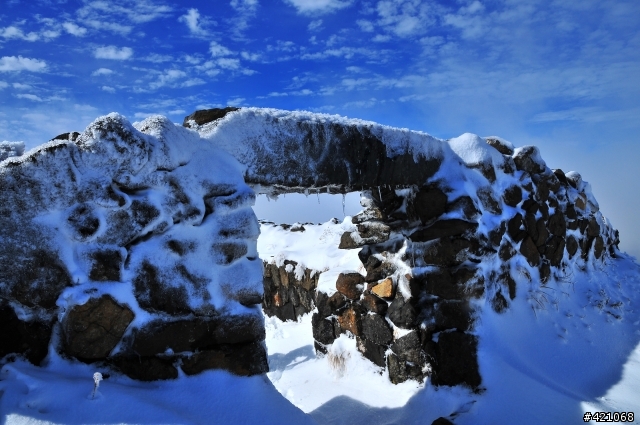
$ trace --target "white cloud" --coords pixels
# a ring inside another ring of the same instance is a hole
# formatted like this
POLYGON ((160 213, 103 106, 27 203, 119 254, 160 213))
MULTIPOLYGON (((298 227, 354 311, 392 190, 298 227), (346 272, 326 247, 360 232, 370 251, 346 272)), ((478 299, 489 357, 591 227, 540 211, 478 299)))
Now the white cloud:
POLYGON ((228 56, 232 54, 232 51, 231 51, 225 47, 215 41, 210 42, 210 48, 209 50, 213 58, 214 57, 221 57, 228 56))
POLYGON ((159 75, 158 79, 150 84, 150 89, 157 89, 161 87, 169 85, 171 86, 175 85, 176 80, 178 80, 187 76, 187 73, 181 70, 175 69, 166 70, 166 71, 159 75))
POLYGON ((307 15, 329 13, 349 6, 352 4, 352 0, 284 0, 293 6, 297 9, 298 13, 307 15))
POLYGON ((0 72, 17 72, 24 71, 39 72, 43 72, 46 70, 47 66, 46 62, 42 60, 27 58, 20 56, 5 56, 0 59, 0 72))
POLYGON ((116 91, 113 87, 107 86, 106 85, 101 87, 101 90, 111 93, 114 93, 116 91))
POLYGON ((374 30, 374 26, 372 22, 367 20, 357 20, 356 22, 362 31, 367 32, 373 32, 374 30))
POLYGON ((162 55, 154 53, 142 58, 143 62, 144 61, 155 63, 161 63, 173 61, 173 57, 169 55, 162 55))
POLYGON ((379 34, 374 37, 373 37, 372 41, 377 42, 387 42, 392 38, 390 37, 392 36, 379 34))
POLYGON ((260 60, 260 56, 259 54, 247 52, 243 51, 242 53, 241 51, 241 57, 246 60, 251 61, 255 61, 253 62, 260 60))
POLYGON ((27 90, 32 89, 32 86, 31 86, 27 84, 18 83, 14 83, 12 84, 13 88, 20 90, 27 90))
POLYGON ((133 54, 133 50, 128 47, 124 47, 120 48, 110 45, 112 46, 105 46, 96 48, 94 52, 94 56, 99 59, 122 60, 126 60, 130 58, 133 54))
POLYGON ((87 29, 79 26, 76 24, 72 22, 66 22, 62 24, 63 28, 70 34, 79 37, 86 35, 87 31, 87 29))
POLYGON ((97 110, 98 109, 90 105, 84 104, 74 104, 74 108, 75 110, 89 112, 97 110))
POLYGON ((400 37, 406 37, 422 33, 426 30, 427 26, 431 24, 433 20, 429 13, 429 4, 420 0, 387 0, 383 1, 379 1, 376 8, 379 17, 378 24, 384 27, 387 31, 391 32, 400 37))
POLYGON ((95 76, 109 75, 114 73, 115 72, 107 68, 99 68, 99 69, 95 71, 90 75, 95 76))
POLYGON ((308 28, 309 31, 318 31, 322 29, 323 20, 321 19, 317 20, 314 20, 309 23, 308 28))
POLYGON ((15 26, 8 26, 10 27, 0 28, 0 36, 6 39, 20 39, 32 42, 37 41, 40 37, 36 32, 30 32, 26 34, 19 27, 15 26))
POLYGON ((81 18, 86 18, 96 20, 105 19, 105 16, 110 16, 109 20, 113 21, 115 17, 123 17, 136 24, 149 22, 158 19, 168 17, 174 9, 172 7, 149 0, 94 0, 85 2, 85 6, 78 10, 77 13, 81 18))
POLYGON ((198 10, 194 8, 190 8, 186 14, 179 17, 178 21, 186 24, 188 28, 192 35, 197 36, 203 36, 207 35, 207 31, 201 27, 200 14, 198 10))
POLYGON ((230 5, 235 9, 238 14, 236 17, 231 20, 232 24, 232 30, 236 37, 241 37, 242 32, 248 28, 250 20, 255 17, 258 5, 258 0, 231 0, 230 5))
POLYGON ((228 58, 220 58, 216 60, 216 63, 220 68, 230 70, 236 70, 240 69, 240 62, 238 59, 228 58))
POLYGON ((269 97, 277 97, 296 96, 307 96, 312 95, 315 93, 311 90, 307 89, 303 89, 303 90, 292 91, 288 92, 272 92, 267 95, 269 97))
POLYGON ((106 30, 117 34, 123 36, 130 34, 133 28, 132 26, 124 25, 118 23, 101 21, 99 20, 87 20, 83 21, 86 25, 91 27, 97 30, 106 30))
POLYGON ((206 81, 203 80, 199 78, 193 78, 183 82, 180 86, 183 87, 190 87, 198 85, 206 84, 206 81))
POLYGON ((33 101, 42 102, 43 100, 43 99, 36 95, 30 94, 16 94, 18 95, 14 95, 18 98, 25 99, 33 101))
POLYGON ((237 98, 230 99, 227 101, 227 105, 232 106, 239 106, 247 99, 240 97, 235 97, 237 98))
POLYGON ((3 81, 0 81, 0 89, 3 89, 9 87, 9 84, 3 81))

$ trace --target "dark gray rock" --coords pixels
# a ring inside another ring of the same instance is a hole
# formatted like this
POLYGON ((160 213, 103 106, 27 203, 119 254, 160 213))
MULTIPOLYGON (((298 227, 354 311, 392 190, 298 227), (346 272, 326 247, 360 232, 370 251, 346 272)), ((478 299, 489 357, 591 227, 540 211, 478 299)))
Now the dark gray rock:
POLYGON ((415 324, 417 317, 417 312, 412 300, 407 301, 399 294, 394 301, 389 305, 388 314, 389 319, 397 326, 401 328, 410 328, 415 324))
POLYGON ((552 266, 558 267, 560 264, 564 254, 565 245, 565 241, 563 237, 554 235, 547 242, 545 248, 544 255, 549 261, 552 266))
POLYGON ((508 303, 506 299, 502 294, 499 290, 492 299, 491 301, 491 305, 494 311, 498 312, 496 313, 501 313, 505 312, 508 307, 508 303))
POLYGON ((363 317, 362 326, 363 334, 364 338, 378 345, 387 345, 391 343, 393 339, 393 333, 391 328, 384 318, 382 316, 375 314, 369 314, 363 317))
POLYGON ((448 220, 441 220, 426 228, 415 231, 410 235, 410 239, 415 242, 424 242, 440 238, 463 235, 468 232, 474 232, 478 225, 474 223, 458 219, 450 219, 448 220))
POLYGON ((227 107, 223 108, 215 108, 211 109, 199 110, 185 117, 183 123, 183 127, 191 127, 190 121, 194 121, 198 125, 203 125, 215 121, 224 117, 227 113, 235 111, 241 109, 236 107, 227 107))
POLYGON ((363 355, 366 358, 375 364, 380 367, 386 367, 385 354, 387 348, 386 345, 379 345, 366 338, 357 337, 357 348, 363 355))
POLYGON ((454 329, 461 331, 465 331, 469 329, 472 322, 470 309, 468 303, 464 301, 443 301, 438 303, 435 312, 435 326, 434 331, 436 332, 445 330, 454 329))
POLYGON ((576 253, 578 249, 579 245, 577 240, 573 236, 569 236, 566 241, 566 247, 567 251, 569 254, 569 258, 572 258, 576 253))
POLYGON ((526 259, 530 266, 537 266, 540 261, 540 255, 536 246, 531 237, 526 237, 522 242, 520 248, 520 252, 526 259))
POLYGON ((199 351, 193 354, 182 361, 181 368, 185 374, 190 375, 198 374, 205 370, 217 369, 220 370, 226 370, 238 376, 249 376, 261 374, 268 372, 267 353, 263 342, 251 342, 250 343, 233 345, 223 345, 212 349, 199 351))
POLYGON ((513 147, 509 143, 502 140, 498 138, 493 137, 489 137, 485 139, 488 144, 493 147, 499 152, 504 155, 513 155, 513 147))
POLYGON ((542 160, 538 148, 534 146, 524 146, 518 150, 513 157, 513 159, 518 170, 526 171, 530 174, 540 174, 545 171, 546 163, 542 160))
POLYGON ((423 224, 428 222, 438 217, 444 213, 446 209, 448 199, 446 194, 440 189, 434 186, 427 186, 421 188, 416 194, 413 203, 414 210, 417 216, 423 224))
POLYGON ((478 198, 484 210, 492 214, 497 215, 502 214, 502 209, 499 203, 493 195, 491 188, 487 187, 486 188, 482 188, 477 191, 478 198))
POLYGON ((523 240, 527 235, 527 231, 523 228, 524 224, 523 216, 519 213, 512 218, 508 222, 507 227, 507 231, 512 240, 517 243, 523 240))
POLYGON ((329 319, 321 318, 316 312, 312 318, 312 326, 313 336, 316 341, 320 343, 325 345, 333 343, 336 337, 333 321, 329 319))
POLYGON ((0 336, 0 359, 11 353, 16 353, 24 355, 30 363, 40 365, 47 355, 52 332, 52 323, 36 320, 28 321, 21 321, 16 314, 11 306, 2 302, 0 305, 0 336))
POLYGON ((124 260, 119 249, 105 249, 96 252, 92 252, 89 256, 91 263, 89 278, 94 281, 121 281, 121 270, 124 260))
POLYGON ((432 382, 437 386, 442 385, 452 386, 464 384, 474 389, 479 387, 481 383, 481 377, 479 371, 477 360, 477 337, 463 332, 454 331, 440 333, 436 348, 437 357, 437 361, 432 378, 432 382))
POLYGON ((516 207, 522 199, 522 191, 520 187, 516 185, 512 185, 505 190, 503 197, 505 204, 512 207, 516 207))
POLYGON ((367 310, 380 315, 384 316, 387 311, 388 307, 387 302, 382 300, 376 296, 366 291, 362 300, 362 304, 367 310))

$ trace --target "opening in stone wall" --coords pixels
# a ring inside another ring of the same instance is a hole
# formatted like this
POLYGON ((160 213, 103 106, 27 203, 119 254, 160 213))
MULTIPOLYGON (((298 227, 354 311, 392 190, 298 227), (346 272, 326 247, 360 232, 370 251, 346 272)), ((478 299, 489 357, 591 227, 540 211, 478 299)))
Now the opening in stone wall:
POLYGON ((340 222, 347 216, 353 216, 362 210, 360 203, 360 192, 353 192, 346 194, 311 193, 307 195, 298 193, 282 194, 275 199, 263 194, 257 196, 254 211, 260 221, 269 221, 279 224, 310 223, 324 223, 336 217, 340 222))

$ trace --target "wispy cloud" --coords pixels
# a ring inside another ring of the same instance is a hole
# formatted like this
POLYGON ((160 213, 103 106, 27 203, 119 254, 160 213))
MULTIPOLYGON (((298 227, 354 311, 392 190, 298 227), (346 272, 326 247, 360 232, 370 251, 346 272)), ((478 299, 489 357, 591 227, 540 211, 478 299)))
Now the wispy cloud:
POLYGON ((110 69, 106 68, 99 68, 90 75, 95 76, 111 75, 115 72, 110 69))
POLYGON ((115 46, 102 46, 104 47, 99 47, 94 50, 94 56, 99 59, 120 60, 127 60, 133 56, 133 51, 130 47, 125 47, 119 48, 115 46))
POLYGON ((331 13, 349 6, 354 2, 351 0, 284 0, 293 6, 297 9, 298 13, 306 15, 331 13))
POLYGON ((19 72, 23 71, 38 72, 43 72, 47 70, 47 65, 45 61, 36 59, 21 57, 23 56, 6 56, 1 58, 0 59, 0 72, 19 72))
POLYGON ((135 24, 144 23, 163 18, 169 17, 174 8, 164 4, 148 0, 113 0, 109 1, 103 0, 95 0, 91 1, 85 1, 85 5, 77 11, 78 17, 99 20, 107 16, 117 16, 122 17, 135 24))
POLYGON ((32 94, 17 94, 14 96, 21 99, 25 99, 38 102, 43 102, 43 99, 36 95, 32 94))
POLYGON ((114 87, 104 85, 104 86, 101 87, 101 90, 111 93, 114 93, 116 91, 114 87))
POLYGON ((8 26, 10 27, 0 28, 0 36, 6 39, 19 39, 27 41, 34 42, 40 39, 39 33, 34 32, 24 33, 22 29, 16 26, 8 26))
POLYGON ((231 19, 231 29, 235 37, 242 37, 244 32, 249 28, 249 21, 253 19, 256 15, 258 4, 258 0, 231 0, 230 5, 236 11, 237 15, 231 19))
POLYGON ((202 26, 204 25, 203 20, 197 8, 190 8, 186 14, 179 17, 178 21, 185 24, 189 30, 192 36, 201 37, 208 36, 208 31, 202 26))
POLYGON ((314 20, 309 23, 308 27, 307 27, 309 31, 313 32, 318 31, 320 31, 323 27, 322 28, 323 20, 321 19, 317 19, 319 20, 314 20))
POLYGON ((62 24, 62 25, 66 32, 70 34, 78 37, 82 37, 86 35, 87 33, 87 29, 76 24, 72 22, 66 22, 62 24))

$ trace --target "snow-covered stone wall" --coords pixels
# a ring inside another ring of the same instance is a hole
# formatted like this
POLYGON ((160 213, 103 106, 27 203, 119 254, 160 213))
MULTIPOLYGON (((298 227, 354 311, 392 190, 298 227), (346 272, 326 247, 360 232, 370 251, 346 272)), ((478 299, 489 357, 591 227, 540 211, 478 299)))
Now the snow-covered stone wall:
POLYGON ((243 181, 241 164, 191 131, 160 117, 150 118, 133 126, 122 116, 111 114, 97 119, 83 133, 49 142, 24 155, 10 157, 0 163, 0 329, 0 356, 13 352, 25 354, 33 363, 40 363, 50 348, 85 362, 105 361, 138 380, 178 377, 177 364, 188 375, 212 368, 225 368, 241 375, 263 373, 266 369, 263 319, 258 307, 262 299, 262 264, 255 247, 260 228, 252 208, 255 193, 243 181))

